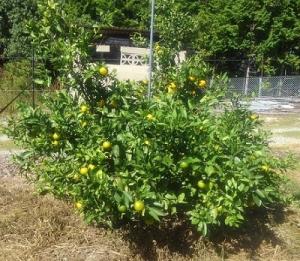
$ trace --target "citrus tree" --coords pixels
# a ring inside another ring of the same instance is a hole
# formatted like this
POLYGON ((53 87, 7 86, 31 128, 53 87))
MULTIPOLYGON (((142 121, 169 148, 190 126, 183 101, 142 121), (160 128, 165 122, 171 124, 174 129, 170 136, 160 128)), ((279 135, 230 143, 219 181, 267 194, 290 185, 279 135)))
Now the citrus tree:
MULTIPOLYGON (((204 236, 210 230, 220 226, 239 226, 244 222, 248 208, 267 207, 287 201, 282 185, 287 162, 274 156, 269 149, 266 134, 262 131, 259 117, 237 103, 228 106, 225 102, 226 86, 224 77, 215 77, 213 82, 209 82, 211 71, 198 55, 180 64, 173 64, 174 54, 181 48, 181 44, 168 45, 165 40, 155 49, 156 69, 154 73, 153 94, 150 99, 146 98, 147 82, 126 82, 118 81, 105 65, 86 62, 88 54, 86 47, 89 31, 83 33, 84 41, 77 41, 72 32, 72 20, 64 17, 56 1, 48 1, 47 6, 41 5, 39 10, 46 10, 43 19, 44 26, 37 30, 36 38, 43 41, 54 65, 64 82, 64 90, 46 96, 43 105, 34 109, 26 105, 20 105, 18 118, 11 120, 6 132, 25 150, 14 157, 22 168, 35 183, 38 191, 43 194, 49 193, 73 203, 75 208, 84 216, 87 222, 92 222, 114 227, 128 223, 139 222, 145 225, 159 225, 163 222, 177 218, 181 220, 189 220, 204 236), (47 49, 47 30, 56 36, 53 49, 47 49), (70 33, 70 41, 63 39, 65 29, 70 33), (53 50, 62 55, 60 58, 54 56, 53 50), (57 27, 61 23, 65 27, 57 27)), ((183 38, 180 33, 177 40, 181 42, 183 38)))
POLYGON ((68 87, 73 90, 72 94, 66 90, 58 92, 54 95, 46 97, 42 108, 34 109, 25 105, 21 106, 18 118, 11 121, 7 133, 24 148, 24 152, 15 157, 25 171, 33 173, 33 179, 40 193, 50 193, 74 203, 75 208, 82 214, 88 222, 94 222, 114 227, 129 222, 142 222, 146 225, 157 225, 172 218, 188 219, 203 234, 218 226, 240 226, 245 219, 245 213, 249 208, 265 207, 285 201, 281 186, 283 178, 281 173, 286 167, 286 162, 273 156, 269 149, 265 134, 260 128, 260 121, 258 116, 241 107, 226 106, 219 102, 224 96, 223 79, 217 79, 209 85, 204 77, 206 72, 199 68, 193 67, 193 61, 188 61, 179 68, 177 77, 160 83, 150 101, 145 98, 145 87, 143 83, 121 82, 115 79, 104 65, 87 64, 70 73, 68 87))

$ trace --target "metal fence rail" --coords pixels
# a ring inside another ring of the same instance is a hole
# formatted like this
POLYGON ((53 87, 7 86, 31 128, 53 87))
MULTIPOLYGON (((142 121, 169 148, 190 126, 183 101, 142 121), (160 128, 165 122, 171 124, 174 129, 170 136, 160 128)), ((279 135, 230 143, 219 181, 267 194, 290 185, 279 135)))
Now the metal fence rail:
POLYGON ((266 77, 230 78, 229 81, 229 88, 230 92, 235 92, 246 96, 263 97, 265 96, 270 97, 300 97, 300 76, 273 76, 271 77, 266 77))
POLYGON ((20 103, 25 103, 31 105, 33 105, 33 97, 36 97, 35 98, 35 102, 37 105, 41 104, 42 96, 45 94, 53 92, 54 91, 44 90, 34 90, 34 96, 33 95, 33 91, 32 89, 30 90, 0 90, 0 107, 1 113, 7 115, 15 113, 17 110, 17 105, 20 103))

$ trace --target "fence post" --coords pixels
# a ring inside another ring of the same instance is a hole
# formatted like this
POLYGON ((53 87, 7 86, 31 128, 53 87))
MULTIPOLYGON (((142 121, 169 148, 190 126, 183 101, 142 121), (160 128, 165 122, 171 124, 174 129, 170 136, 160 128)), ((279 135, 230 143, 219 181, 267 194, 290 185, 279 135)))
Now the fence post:
POLYGON ((31 78, 32 82, 32 105, 34 109, 35 107, 35 84, 34 80, 35 76, 35 54, 34 47, 32 47, 32 80, 31 78))
POLYGON ((262 93, 262 84, 263 80, 261 75, 259 78, 259 89, 258 96, 261 97, 262 93))
POLYGON ((244 94, 247 95, 248 93, 249 78, 250 68, 249 64, 247 67, 246 74, 246 76, 244 90, 244 94))
POLYGON ((281 97, 282 95, 282 91, 283 81, 282 76, 279 77, 279 81, 278 88, 279 86, 278 91, 278 96, 281 97))

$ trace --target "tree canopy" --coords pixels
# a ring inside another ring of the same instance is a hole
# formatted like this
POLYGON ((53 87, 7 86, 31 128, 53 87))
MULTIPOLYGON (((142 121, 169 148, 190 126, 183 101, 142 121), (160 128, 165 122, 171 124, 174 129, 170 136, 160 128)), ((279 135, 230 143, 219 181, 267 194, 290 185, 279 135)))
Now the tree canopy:
MULTIPOLYGON (((299 72, 300 68, 300 0, 211 0, 207 1, 191 0, 156 0, 156 30, 161 36, 161 44, 168 46, 173 45, 177 48, 187 48, 202 53, 207 59, 246 60, 254 66, 257 71, 262 71, 267 74, 281 74, 286 69, 299 72)), ((71 9, 78 19, 82 21, 88 21, 107 27, 112 26, 145 29, 149 28, 150 14, 150 1, 130 0, 126 1, 116 0, 47 0, 0 0, 0 53, 11 54, 28 52, 31 40, 27 30, 29 21, 34 21, 39 25, 42 15, 37 6, 40 4, 59 3, 61 8, 66 11, 71 9)))

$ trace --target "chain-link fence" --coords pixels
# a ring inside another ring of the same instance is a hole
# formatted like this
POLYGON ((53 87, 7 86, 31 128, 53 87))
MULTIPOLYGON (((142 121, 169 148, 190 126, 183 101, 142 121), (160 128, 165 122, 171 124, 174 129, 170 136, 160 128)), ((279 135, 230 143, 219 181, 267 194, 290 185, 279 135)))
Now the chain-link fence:
POLYGON ((273 76, 271 77, 262 77, 234 78, 230 78, 229 81, 230 91, 245 95, 245 96, 264 97, 264 96, 271 97, 300 97, 300 76, 273 76))
POLYGON ((17 105, 21 103, 25 103, 31 105, 41 105, 43 95, 46 94, 54 92, 55 91, 45 90, 31 90, 26 89, 24 90, 0 90, 1 93, 0 98, 0 106, 1 114, 0 116, 10 115, 16 112, 17 110, 17 105))

